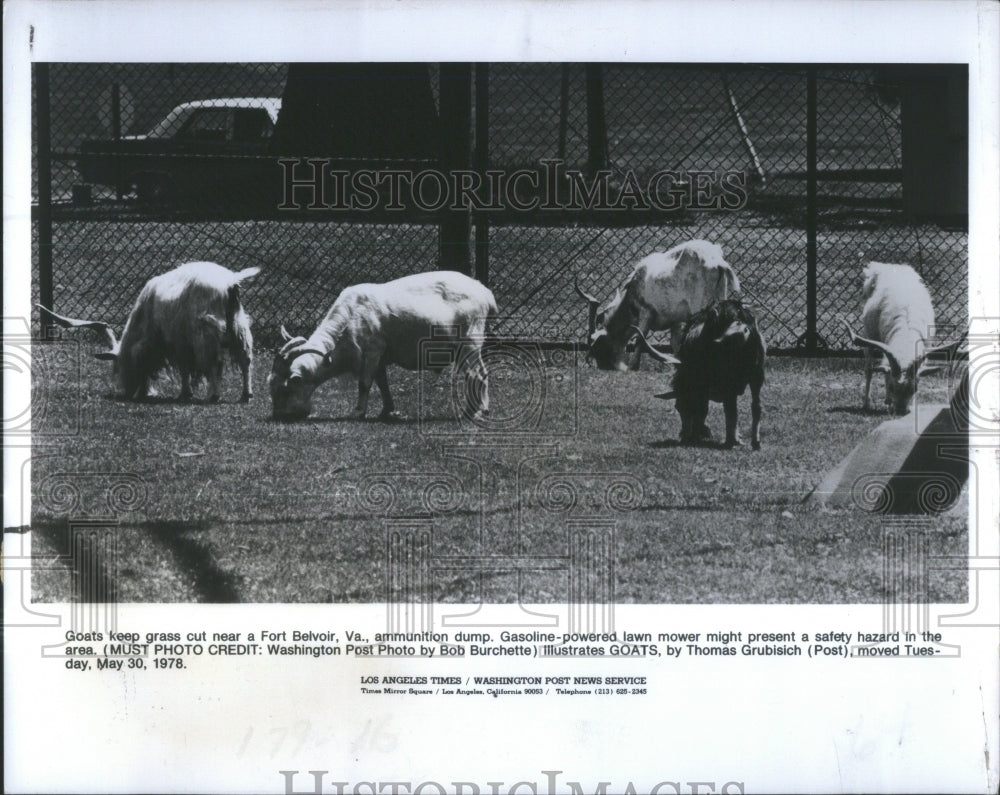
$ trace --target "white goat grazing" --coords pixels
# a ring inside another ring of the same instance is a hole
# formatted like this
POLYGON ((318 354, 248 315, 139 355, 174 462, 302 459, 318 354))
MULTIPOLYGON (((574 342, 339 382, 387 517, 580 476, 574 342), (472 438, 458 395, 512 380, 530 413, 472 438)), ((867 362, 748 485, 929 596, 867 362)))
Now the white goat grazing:
POLYGON ((386 366, 393 364, 409 370, 440 371, 453 362, 464 371, 466 379, 467 414, 479 418, 489 413, 488 374, 481 354, 488 320, 498 312, 493 292, 474 279, 452 270, 415 274, 381 284, 359 284, 344 289, 310 337, 292 337, 282 326, 283 346, 275 355, 269 380, 274 419, 293 420, 309 416, 312 395, 317 387, 337 374, 352 373, 358 375, 358 402, 353 416, 362 420, 366 413, 370 387, 374 381, 382 396, 382 419, 398 418, 388 385, 386 366))
POLYGON ((697 238, 678 245, 665 252, 655 252, 640 259, 628 279, 602 311, 597 311, 598 301, 575 284, 576 291, 590 306, 597 325, 596 331, 592 334, 587 359, 594 360, 600 369, 625 371, 638 368, 642 349, 639 345, 627 365, 625 361, 626 346, 637 328, 640 334, 671 329, 674 354, 679 351, 684 331, 684 325, 691 315, 718 301, 737 297, 740 292, 740 282, 732 267, 724 259, 721 246, 697 238))
POLYGON ((208 382, 208 401, 218 401, 225 349, 242 372, 243 382, 242 400, 247 403, 252 398, 252 337, 249 317, 240 303, 239 284, 260 272, 256 266, 235 273, 213 262, 190 262, 149 280, 142 289, 126 322, 120 342, 108 323, 61 316, 40 305, 40 309, 66 328, 92 328, 106 335, 111 349, 94 354, 99 359, 112 360, 114 377, 125 398, 139 401, 147 396, 151 382, 166 367, 176 367, 182 383, 179 401, 192 399, 192 383, 204 377, 208 382))
POLYGON ((862 321, 864 336, 855 333, 847 321, 843 321, 854 344, 865 349, 865 372, 864 409, 869 410, 872 376, 877 371, 885 374, 885 401, 891 413, 904 414, 909 412, 912 399, 917 390, 920 376, 938 369, 924 364, 928 355, 952 347, 952 344, 926 349, 926 342, 934 333, 935 317, 930 295, 920 276, 908 265, 871 262, 864 269, 862 321))

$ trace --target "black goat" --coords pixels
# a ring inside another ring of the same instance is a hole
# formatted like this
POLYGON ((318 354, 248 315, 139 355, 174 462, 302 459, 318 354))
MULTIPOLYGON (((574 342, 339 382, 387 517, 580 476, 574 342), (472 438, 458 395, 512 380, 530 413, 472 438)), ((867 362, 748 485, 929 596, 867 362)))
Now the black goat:
POLYGON ((658 361, 677 365, 672 384, 672 391, 658 396, 665 399, 673 398, 682 423, 680 442, 689 445, 712 437, 705 423, 710 401, 722 403, 725 411, 727 448, 741 443, 737 430, 738 418, 737 398, 750 386, 752 401, 752 449, 760 449, 760 425, 761 413, 760 390, 764 382, 765 342, 758 329, 755 315, 738 300, 728 299, 716 303, 692 316, 686 324, 677 357, 656 351, 637 328, 639 344, 658 361))

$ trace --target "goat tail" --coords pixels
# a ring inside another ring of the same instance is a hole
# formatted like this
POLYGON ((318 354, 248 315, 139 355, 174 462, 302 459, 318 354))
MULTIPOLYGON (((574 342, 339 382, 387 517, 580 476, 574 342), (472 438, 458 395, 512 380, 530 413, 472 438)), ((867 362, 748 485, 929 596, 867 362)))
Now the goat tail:
POLYGON ((731 265, 727 263, 722 263, 719 268, 719 272, 717 278, 715 291, 717 300, 733 299, 738 300, 742 300, 742 288, 738 277, 731 265))
POLYGON ((227 337, 231 340, 236 340, 235 318, 241 307, 239 283, 238 282, 231 285, 228 289, 226 309, 226 331, 227 337))
POLYGON ((234 364, 241 366, 249 362, 252 355, 253 341, 250 325, 250 320, 241 306, 239 284, 235 283, 229 287, 227 295, 226 312, 225 340, 233 359, 234 364))
POLYGON ((256 276, 261 271, 260 267, 255 266, 253 267, 247 268, 235 273, 233 277, 236 284, 256 276))

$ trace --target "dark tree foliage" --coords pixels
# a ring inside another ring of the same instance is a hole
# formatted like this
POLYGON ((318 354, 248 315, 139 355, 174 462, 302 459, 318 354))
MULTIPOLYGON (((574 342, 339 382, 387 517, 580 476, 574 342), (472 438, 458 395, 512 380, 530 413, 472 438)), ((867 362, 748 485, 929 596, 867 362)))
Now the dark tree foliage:
POLYGON ((281 111, 273 140, 274 152, 280 154, 344 158, 430 159, 438 157, 438 119, 427 65, 403 63, 297 63, 289 66, 281 111))

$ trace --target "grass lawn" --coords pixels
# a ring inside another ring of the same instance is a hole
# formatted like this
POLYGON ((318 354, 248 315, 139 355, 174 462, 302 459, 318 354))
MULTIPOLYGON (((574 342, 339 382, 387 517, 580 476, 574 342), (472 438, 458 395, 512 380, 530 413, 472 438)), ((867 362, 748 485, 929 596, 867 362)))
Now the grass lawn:
MULTIPOLYGON (((410 419, 394 424, 349 421, 356 386, 345 378, 319 388, 310 420, 292 425, 272 422, 266 384, 270 355, 258 350, 254 403, 241 406, 237 373, 227 373, 221 405, 183 405, 164 399, 135 404, 111 399, 107 366, 90 358, 86 339, 79 354, 55 356, 65 345, 36 345, 37 382, 33 491, 34 598, 44 601, 70 599, 72 578, 52 560, 66 550, 69 521, 112 516, 117 522, 113 580, 119 601, 312 602, 383 601, 409 564, 424 558, 435 562, 427 593, 444 602, 566 602, 570 587, 600 588, 600 574, 577 578, 568 561, 581 550, 610 570, 616 601, 640 603, 875 603, 883 600, 882 518, 856 510, 824 511, 801 504, 808 491, 885 416, 860 413, 861 361, 772 358, 768 364, 761 451, 677 447, 678 415, 652 394, 665 388, 669 374, 655 365, 627 375, 600 372, 556 351, 542 364, 516 355, 490 354, 495 426, 470 432, 455 418, 449 377, 389 371, 395 402, 410 419), (586 539, 614 535, 608 559, 586 539), (478 569, 467 560, 485 555, 494 559, 478 569), (513 574, 515 559, 536 564, 513 574)), ((947 515, 926 520, 930 555, 966 555, 968 542, 965 516, 947 515)), ((929 585, 932 601, 966 601, 966 573, 933 570, 929 585)), ((948 381, 939 375, 921 381, 921 399, 945 401, 948 381)), ((723 433, 721 407, 714 406, 708 421, 717 438, 723 433)), ((749 395, 741 402, 743 434, 749 434, 749 395)), ((380 400, 375 394, 368 413, 377 415, 380 400)))

